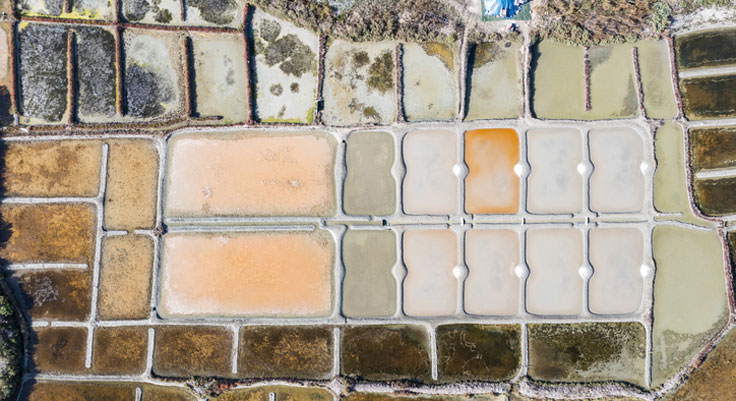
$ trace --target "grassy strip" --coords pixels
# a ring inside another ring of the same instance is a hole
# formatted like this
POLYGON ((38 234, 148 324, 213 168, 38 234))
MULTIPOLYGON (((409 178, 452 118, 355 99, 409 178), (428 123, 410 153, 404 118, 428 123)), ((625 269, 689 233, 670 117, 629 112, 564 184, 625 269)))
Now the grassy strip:
POLYGON ((439 41, 454 42, 461 36, 463 29, 461 18, 453 8, 435 0, 358 0, 349 8, 340 13, 325 3, 312 0, 249 0, 250 3, 265 11, 278 16, 284 17, 298 25, 319 33, 334 36, 353 41, 370 41, 395 40, 419 42, 430 41, 439 41))
POLYGON ((534 5, 535 19, 535 32, 541 39, 552 39, 558 42, 574 45, 590 46, 613 43, 620 43, 645 37, 657 37, 667 29, 672 17, 673 9, 667 2, 658 0, 540 0, 534 5))
POLYGON ((732 7, 735 5, 734 0, 669 0, 674 2, 673 6, 677 7, 677 11, 684 14, 691 13, 703 8, 716 7, 732 7))
POLYGON ((645 38, 659 38, 666 34, 675 15, 681 16, 693 13, 702 9, 715 7, 728 8, 736 7, 736 0, 538 0, 532 3, 534 12, 533 31, 539 39, 552 39, 558 42, 574 45, 590 46, 617 43, 645 38))

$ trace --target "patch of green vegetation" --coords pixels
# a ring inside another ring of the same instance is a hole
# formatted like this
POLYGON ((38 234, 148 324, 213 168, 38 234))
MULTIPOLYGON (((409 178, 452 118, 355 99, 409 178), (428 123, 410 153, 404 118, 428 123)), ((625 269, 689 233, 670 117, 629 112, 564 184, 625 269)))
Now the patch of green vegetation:
POLYGON ((22 339, 22 335, 15 310, 8 297, 0 289, 0 399, 5 400, 14 399, 15 395, 19 389, 21 378, 21 359, 23 354, 22 339))
POLYGON ((480 68, 489 63, 511 57, 513 53, 518 51, 521 38, 519 34, 513 33, 503 35, 497 34, 493 36, 487 35, 470 39, 470 50, 472 57, 468 59, 474 70, 480 68))
POLYGON ((474 48, 474 52, 473 69, 477 69, 485 65, 498 59, 498 57, 502 55, 501 43, 489 42, 476 44, 474 48))
MULTIPOLYGON (((43 13, 46 15, 56 16, 60 16, 63 12, 64 0, 46 0, 45 3, 47 13, 43 13)), ((31 11, 31 2, 19 2, 19 5, 22 11, 31 11)))
POLYGON ((265 53, 266 46, 267 46, 265 42, 258 36, 254 36, 252 40, 253 40, 253 44, 255 53, 261 55, 265 53))
POLYGON ((274 84, 276 85, 272 85, 269 90, 271 93, 272 94, 276 96, 280 96, 283 92, 283 88, 281 84, 274 84))
POLYGON ((353 64, 355 68, 360 68, 370 63, 370 57, 369 57, 367 52, 365 51, 358 51, 353 54, 353 64))
POLYGON ((281 32, 281 25, 275 21, 267 20, 263 20, 260 27, 260 33, 263 40, 270 42, 276 41, 281 32))
POLYGON ((265 123, 278 123, 301 124, 310 124, 314 121, 314 117, 315 107, 311 107, 307 112, 304 119, 296 118, 283 118, 285 111, 285 107, 283 107, 278 115, 274 116, 270 116, 259 120, 260 122, 265 123))
POLYGON ((100 15, 101 8, 106 6, 110 6, 112 2, 105 2, 108 4, 102 4, 96 0, 74 0, 73 3, 72 12, 75 16, 83 18, 96 19, 102 18, 100 15))
POLYGON ((649 21, 652 28, 655 32, 662 32, 669 27, 672 17, 672 7, 668 4, 661 1, 656 1, 652 6, 652 14, 650 17, 649 21))
POLYGON ((368 118, 377 119, 381 118, 380 117, 380 116, 374 107, 370 106, 363 109, 363 115, 368 118))
POLYGON ((361 111, 365 108, 365 104, 360 102, 358 102, 356 98, 352 98, 350 102, 349 102, 347 106, 350 112, 353 113, 360 111, 361 111))
POLYGON ((312 124, 314 121, 315 116, 316 106, 312 106, 307 112, 306 114, 305 121, 303 121, 307 124, 312 124))
POLYGON ((0 317, 6 318, 12 315, 13 314, 13 310, 12 306, 4 296, 0 296, 0 317))
POLYGON ((459 15, 453 7, 434 0, 357 0, 350 8, 339 12, 327 3, 310 0, 249 0, 249 2, 267 12, 289 20, 299 26, 321 33, 353 41, 368 41, 397 40, 417 42, 437 41, 442 42, 455 42, 462 32, 463 24, 459 15))
POLYGON ((316 54, 294 34, 288 34, 284 36, 268 43, 264 49, 265 61, 268 66, 273 66, 279 63, 279 68, 285 73, 296 77, 300 77, 305 73, 316 69, 316 54))
POLYGON ((531 12, 531 3, 527 3, 522 6, 519 10, 515 16, 516 21, 517 20, 531 20, 532 17, 531 12))
POLYGON ((170 23, 173 19, 173 15, 171 10, 161 7, 161 0, 130 0, 123 3, 123 12, 126 19, 133 22, 137 22, 144 19, 148 12, 152 12, 154 20, 159 23, 166 24, 170 23))
POLYGON ((394 85, 394 63, 393 52, 389 51, 385 51, 378 55, 374 60, 369 69, 368 86, 381 92, 384 93, 392 89, 394 85))
POLYGON ((159 9, 159 10, 154 19, 158 22, 161 23, 170 23, 173 17, 171 13, 168 9, 159 9))
POLYGON ((650 37, 655 38, 660 37, 669 27, 675 15, 689 14, 703 8, 716 7, 735 7, 735 0, 642 0, 634 1, 604 0, 543 0, 534 4, 535 18, 535 32, 539 38, 552 39, 558 42, 573 45, 593 46, 603 44, 621 43, 650 37))
POLYGON ((665 25, 662 30, 668 26, 669 19, 665 5, 654 6, 662 1, 647 0, 633 1, 607 0, 546 0, 538 3, 535 7, 535 12, 538 17, 535 32, 538 36, 544 39, 552 39, 560 43, 589 46, 603 44, 620 43, 649 36, 656 36, 657 32, 650 29, 655 22, 658 26, 665 25))
POLYGON ((451 46, 444 43, 431 42, 433 43, 423 43, 422 47, 426 53, 430 56, 434 56, 440 59, 446 67, 450 70, 454 70, 454 52, 451 46))
POLYGON ((124 2, 123 7, 124 14, 126 18, 130 21, 136 22, 142 20, 149 11, 150 10, 150 6, 147 0, 131 0, 124 2))
POLYGON ((492 32, 483 32, 479 30, 473 30, 468 33, 467 39, 470 44, 478 44, 488 42, 512 42, 518 44, 522 43, 522 35, 518 30, 514 31, 492 32))
POLYGON ((233 0, 188 0, 188 5, 199 9, 201 15, 205 21, 220 25, 226 25, 230 23, 234 20, 237 3, 233 0))
POLYGON ((717 7, 721 7, 734 6, 734 0, 678 0, 677 5, 682 13, 691 13, 703 8, 717 7))

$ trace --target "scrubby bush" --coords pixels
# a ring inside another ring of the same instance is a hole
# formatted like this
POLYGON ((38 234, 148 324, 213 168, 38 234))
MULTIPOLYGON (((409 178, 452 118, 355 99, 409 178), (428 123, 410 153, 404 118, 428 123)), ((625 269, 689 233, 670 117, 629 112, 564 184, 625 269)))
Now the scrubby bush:
POLYGON ((688 13, 696 11, 699 9, 717 6, 723 7, 726 6, 734 6, 734 0, 680 0, 678 5, 683 13, 688 13))
POLYGON ((668 4, 661 1, 656 1, 652 6, 652 13, 650 17, 650 24, 652 28, 655 32, 663 32, 669 25, 671 21, 672 17, 672 7, 668 4))
POLYGON ((619 43, 631 38, 638 38, 646 34, 650 29, 650 18, 653 13, 653 2, 649 0, 542 0, 534 7, 537 14, 536 31, 540 37, 553 39, 559 42, 587 46, 608 43, 619 43))
MULTIPOLYGON (((3 289, 0 285, 0 400, 9 400, 14 398, 20 384, 21 377, 20 373, 22 353, 22 342, 20 329, 17 322, 14 309, 9 300, 3 293, 3 289)), ((4 279, 0 275, 0 280, 4 279)))
POLYGON ((297 24, 317 32, 356 41, 398 40, 417 41, 455 41, 460 35, 463 29, 462 20, 454 8, 436 0, 356 0, 350 7, 339 12, 326 3, 313 0, 249 0, 249 2, 267 11, 286 17, 297 24))

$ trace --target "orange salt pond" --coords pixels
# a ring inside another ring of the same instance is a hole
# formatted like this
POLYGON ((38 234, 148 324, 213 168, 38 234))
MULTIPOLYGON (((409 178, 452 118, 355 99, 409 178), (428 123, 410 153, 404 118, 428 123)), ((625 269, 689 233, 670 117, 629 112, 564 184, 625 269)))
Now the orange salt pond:
POLYGON ((469 131, 465 135, 465 161, 469 169, 466 181, 466 212, 474 214, 517 213, 519 204, 519 177, 515 174, 514 169, 519 160, 519 137, 514 129, 478 129, 469 131))
POLYGON ((169 234, 164 237, 163 248, 161 291, 158 310, 164 317, 203 316, 324 316, 329 314, 332 308, 332 274, 334 263, 334 241, 327 232, 261 232, 252 233, 208 234, 204 233, 184 234, 169 234))
POLYGON ((169 175, 166 199, 166 214, 177 216, 271 216, 292 215, 301 216, 326 216, 334 213, 335 207, 334 169, 335 157, 335 139, 325 133, 299 134, 284 132, 257 132, 251 133, 192 135, 176 137, 171 140, 169 152, 169 175))

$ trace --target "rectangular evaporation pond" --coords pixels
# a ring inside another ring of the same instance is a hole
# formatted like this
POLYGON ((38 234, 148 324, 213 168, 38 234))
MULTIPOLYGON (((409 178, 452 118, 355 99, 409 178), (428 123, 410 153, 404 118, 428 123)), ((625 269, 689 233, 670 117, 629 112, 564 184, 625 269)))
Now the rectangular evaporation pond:
POLYGON ((682 79, 680 84, 685 114, 688 119, 693 120, 699 120, 715 118, 728 118, 736 116, 736 99, 733 95, 736 91, 736 75, 723 75, 700 78, 682 79))
POLYGON ((87 120, 94 120, 87 117, 108 118, 113 117, 116 112, 116 93, 115 40, 113 33, 107 29, 96 27, 80 27, 75 28, 77 36, 77 71, 79 91, 79 113, 87 120))
POLYGON ((158 312, 165 317, 231 317, 254 316, 307 317, 329 315, 333 308, 333 270, 335 258, 335 241, 327 231, 310 232, 197 233, 185 234, 167 234, 163 240, 162 271, 158 312))
POLYGON ((65 115, 68 107, 67 100, 67 42, 68 28, 64 26, 41 24, 19 24, 18 32, 19 46, 19 60, 22 115, 30 119, 29 123, 52 122, 60 122, 65 115))
POLYGON ((531 47, 533 59, 531 79, 533 84, 532 97, 532 111, 535 117, 551 119, 582 119, 586 117, 585 110, 584 65, 584 48, 579 46, 576 47, 560 44, 551 40, 544 40, 531 47))
POLYGON ((716 67, 736 64, 736 29, 724 29, 692 33, 676 37, 675 39, 677 60, 681 69, 688 69, 716 67))
POLYGON ((690 130, 690 143, 691 167, 697 171, 708 169, 730 168, 736 166, 736 128, 732 127, 708 127, 706 128, 696 128, 690 130))
POLYGON ((175 136, 169 143, 166 200, 166 217, 259 216, 328 216, 334 214, 336 208, 334 171, 336 140, 330 135, 323 133, 300 134, 291 132, 266 132, 257 131, 245 133, 217 134, 175 136))

